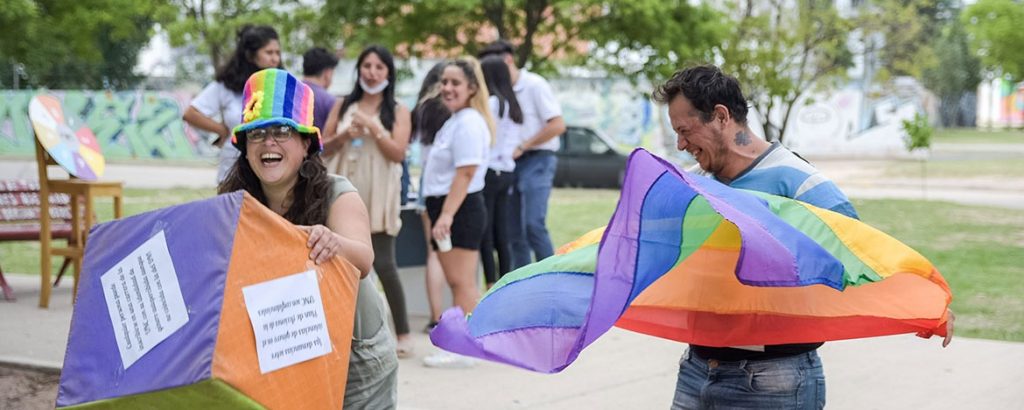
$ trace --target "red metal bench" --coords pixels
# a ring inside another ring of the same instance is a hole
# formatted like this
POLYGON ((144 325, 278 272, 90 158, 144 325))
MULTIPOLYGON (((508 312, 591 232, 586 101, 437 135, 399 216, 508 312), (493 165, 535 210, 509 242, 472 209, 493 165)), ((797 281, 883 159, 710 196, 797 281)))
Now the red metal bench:
MULTIPOLYGON (((40 210, 39 185, 36 181, 14 180, 0 180, 0 242, 13 241, 35 241, 40 239, 40 210)), ((51 234, 53 238, 69 240, 72 236, 70 197, 65 194, 51 194, 50 198, 51 234)), ((0 267, 0 283, 5 299, 14 301, 13 291, 3 276, 2 267, 0 267)), ((57 277, 57 283, 69 265, 71 259, 66 257, 57 277)))

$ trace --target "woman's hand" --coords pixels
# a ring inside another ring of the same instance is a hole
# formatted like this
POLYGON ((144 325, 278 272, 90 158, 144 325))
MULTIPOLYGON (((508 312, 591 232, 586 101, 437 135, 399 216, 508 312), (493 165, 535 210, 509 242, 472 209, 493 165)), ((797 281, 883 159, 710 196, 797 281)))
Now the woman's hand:
POLYGON ((451 231, 451 227, 453 220, 453 215, 442 213, 433 225, 432 234, 435 241, 443 241, 445 238, 450 236, 451 231))
POLYGON ((351 124, 351 128, 355 131, 364 136, 372 136, 377 139, 381 135, 380 129, 371 119, 371 118, 362 113, 357 110, 353 115, 351 124))
POLYGON ((301 230, 309 235, 307 243, 307 247, 312 248, 309 257, 317 264, 320 264, 335 256, 339 255, 341 251, 341 241, 340 237, 326 226, 320 224, 311 226, 296 226, 301 230))

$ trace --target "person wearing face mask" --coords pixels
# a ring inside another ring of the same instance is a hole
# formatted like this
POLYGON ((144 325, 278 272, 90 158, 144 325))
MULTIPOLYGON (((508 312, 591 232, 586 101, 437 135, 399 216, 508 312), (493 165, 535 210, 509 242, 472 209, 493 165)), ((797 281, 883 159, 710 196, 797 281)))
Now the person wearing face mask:
POLYGON ((214 82, 207 85, 191 102, 182 118, 189 125, 200 130, 216 134, 217 138, 212 144, 221 147, 216 181, 219 185, 224 179, 240 154, 232 144, 224 144, 231 136, 231 130, 241 122, 243 107, 243 88, 246 81, 253 73, 266 68, 282 68, 278 35, 273 27, 245 25, 237 33, 235 50, 228 62, 217 70, 214 82))
POLYGON ((402 163, 405 158, 411 127, 410 111, 395 100, 395 67, 392 55, 385 47, 369 46, 357 58, 357 80, 350 94, 336 103, 328 116, 325 126, 325 158, 328 170, 349 179, 358 190, 370 213, 372 244, 376 256, 372 266, 381 282, 393 316, 398 346, 397 351, 400 358, 411 357, 413 348, 408 321, 404 292, 398 274, 395 253, 395 241, 400 229, 402 163))

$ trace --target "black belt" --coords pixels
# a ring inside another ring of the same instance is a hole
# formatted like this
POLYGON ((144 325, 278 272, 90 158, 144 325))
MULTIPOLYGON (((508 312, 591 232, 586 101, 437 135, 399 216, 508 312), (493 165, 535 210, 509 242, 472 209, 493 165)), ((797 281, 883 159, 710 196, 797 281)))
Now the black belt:
POLYGON ((520 156, 516 161, 519 161, 528 158, 532 156, 541 155, 555 155, 554 151, 545 149, 535 149, 526 151, 522 154, 520 156))

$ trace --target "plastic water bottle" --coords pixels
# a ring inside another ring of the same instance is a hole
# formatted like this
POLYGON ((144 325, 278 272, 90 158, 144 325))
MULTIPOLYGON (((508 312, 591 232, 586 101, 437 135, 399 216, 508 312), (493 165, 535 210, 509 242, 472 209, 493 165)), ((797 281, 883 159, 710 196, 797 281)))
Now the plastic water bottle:
POLYGON ((361 155, 362 148, 364 141, 360 136, 359 138, 354 138, 351 142, 348 150, 347 159, 350 161, 356 161, 361 155))

